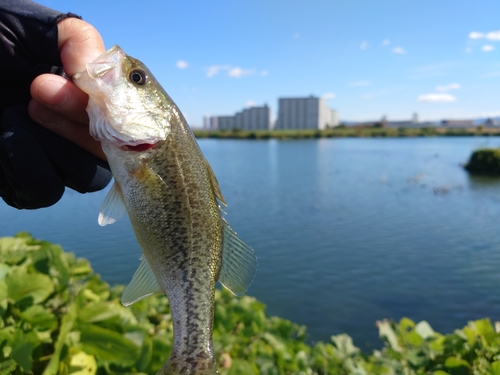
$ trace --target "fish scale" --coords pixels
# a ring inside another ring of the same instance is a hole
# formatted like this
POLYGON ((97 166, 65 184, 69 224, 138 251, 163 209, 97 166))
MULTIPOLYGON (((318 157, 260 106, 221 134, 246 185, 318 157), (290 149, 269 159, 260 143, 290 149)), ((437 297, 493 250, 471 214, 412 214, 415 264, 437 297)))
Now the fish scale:
POLYGON ((87 66, 87 70, 74 76, 74 83, 89 95, 88 108, 91 134, 101 142, 115 179, 115 184, 104 200, 99 217, 100 225, 111 224, 127 213, 143 253, 140 266, 122 295, 122 304, 129 305, 154 293, 162 292, 168 296, 172 317, 174 334, 172 353, 158 374, 186 374, 199 375, 218 374, 212 346, 212 337, 215 287, 217 280, 235 294, 242 294, 252 282, 256 267, 256 259, 252 249, 241 240, 222 217, 219 203, 225 204, 216 178, 198 146, 192 133, 178 108, 141 62, 126 55, 116 45, 87 66), (129 77, 132 71, 135 75, 133 82, 129 77))

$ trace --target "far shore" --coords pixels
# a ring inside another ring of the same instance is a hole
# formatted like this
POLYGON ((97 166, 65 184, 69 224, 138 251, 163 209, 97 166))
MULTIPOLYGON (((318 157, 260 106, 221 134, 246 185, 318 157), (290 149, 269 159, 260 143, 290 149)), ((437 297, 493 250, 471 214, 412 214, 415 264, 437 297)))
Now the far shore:
POLYGON ((363 137, 422 137, 445 136, 500 136, 500 128, 489 128, 480 126, 468 128, 450 128, 440 127, 418 128, 400 128, 378 127, 368 127, 362 128, 343 126, 320 130, 309 129, 307 130, 252 130, 252 131, 236 129, 223 131, 219 130, 206 130, 194 129, 194 135, 198 138, 237 139, 299 139, 322 138, 363 137))

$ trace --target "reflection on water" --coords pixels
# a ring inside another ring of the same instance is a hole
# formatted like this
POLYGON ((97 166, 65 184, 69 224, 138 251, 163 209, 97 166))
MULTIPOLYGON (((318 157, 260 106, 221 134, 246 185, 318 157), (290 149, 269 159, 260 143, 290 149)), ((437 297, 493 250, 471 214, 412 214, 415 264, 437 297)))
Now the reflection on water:
MULTIPOLYGON (((269 312, 308 326, 311 340, 328 340, 331 335, 345 332, 353 336, 356 345, 368 348, 380 345, 375 324, 378 319, 409 317, 415 320, 426 319, 437 330, 447 333, 466 324, 468 320, 489 316, 494 320, 500 320, 500 229, 500 179, 471 176, 460 166, 474 149, 482 145, 497 146, 495 138, 335 139, 288 141, 201 140, 200 145, 218 177, 224 195, 229 204, 227 219, 242 238, 254 248, 259 259, 258 273, 248 293, 267 303, 269 312)), ((97 212, 106 192, 84 196, 68 191, 61 203, 48 209, 23 213, 0 205, 1 235, 10 235, 20 230, 28 230, 38 237, 62 244, 65 248, 91 260, 96 271, 111 283, 128 283, 137 265, 140 252, 127 219, 103 228, 96 225, 97 212)))

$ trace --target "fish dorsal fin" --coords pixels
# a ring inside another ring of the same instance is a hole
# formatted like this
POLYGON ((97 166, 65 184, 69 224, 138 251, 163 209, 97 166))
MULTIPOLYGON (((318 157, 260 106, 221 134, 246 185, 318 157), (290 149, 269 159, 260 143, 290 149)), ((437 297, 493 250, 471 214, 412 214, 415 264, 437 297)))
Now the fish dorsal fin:
POLYGON ((225 206, 227 206, 227 204, 224 198, 220 189, 218 181, 210 165, 206 159, 204 159, 204 163, 206 167, 208 174, 211 186, 218 201, 225 206))
POLYGON ((143 254, 140 259, 141 263, 133 276, 131 281, 125 289, 122 295, 121 300, 122 305, 128 306, 144 298, 156 293, 162 293, 162 291, 150 266, 143 254))
POLYGON ((245 244, 231 228, 225 220, 221 218, 223 228, 222 264, 219 279, 220 283, 234 294, 239 295, 244 294, 252 282, 254 278, 257 267, 257 259, 252 248, 245 244))
POLYGON ((127 212, 123 202, 123 196, 120 187, 115 181, 112 187, 107 194, 100 208, 100 212, 98 217, 98 221, 99 225, 104 226, 112 224, 125 215, 127 212))

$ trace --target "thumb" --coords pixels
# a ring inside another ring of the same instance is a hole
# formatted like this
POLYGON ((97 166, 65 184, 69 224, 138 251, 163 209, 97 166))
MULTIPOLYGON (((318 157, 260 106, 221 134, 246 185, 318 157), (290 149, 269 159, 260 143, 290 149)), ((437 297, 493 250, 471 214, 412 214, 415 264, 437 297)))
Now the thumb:
POLYGON ((85 70, 86 64, 94 60, 105 51, 104 43, 99 33, 93 26, 86 22, 76 18, 66 18, 58 23, 58 45, 64 70, 70 77, 79 72, 85 70))

